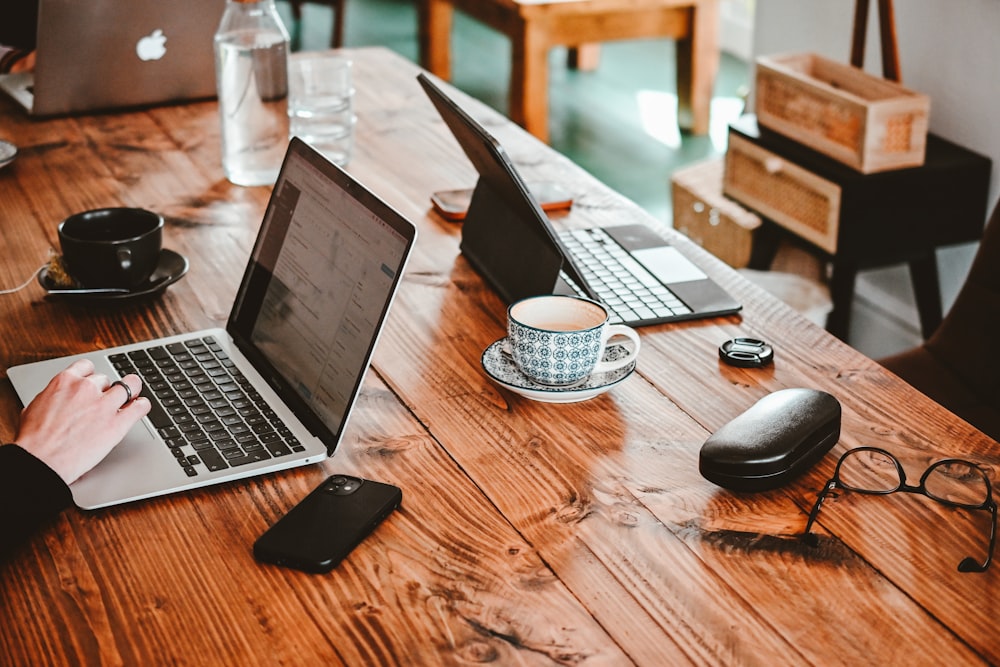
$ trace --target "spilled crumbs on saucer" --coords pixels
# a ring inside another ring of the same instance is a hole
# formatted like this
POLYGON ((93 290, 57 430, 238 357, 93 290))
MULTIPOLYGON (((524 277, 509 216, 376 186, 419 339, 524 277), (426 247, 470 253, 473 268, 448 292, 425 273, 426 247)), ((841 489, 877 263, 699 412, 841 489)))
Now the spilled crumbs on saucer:
POLYGON ((76 281, 70 275, 66 269, 62 256, 54 251, 50 251, 50 258, 46 268, 46 273, 48 281, 52 288, 61 289, 68 289, 77 287, 76 281))

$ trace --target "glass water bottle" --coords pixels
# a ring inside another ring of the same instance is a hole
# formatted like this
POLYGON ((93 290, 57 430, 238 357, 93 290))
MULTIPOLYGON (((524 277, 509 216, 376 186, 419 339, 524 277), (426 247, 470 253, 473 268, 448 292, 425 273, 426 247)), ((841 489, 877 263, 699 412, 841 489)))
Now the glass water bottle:
POLYGON ((289 49, 289 36, 278 14, 273 0, 228 0, 214 41, 218 99, 221 123, 222 164, 227 177, 232 183, 245 186, 273 184, 287 148, 289 137, 287 60, 289 49))

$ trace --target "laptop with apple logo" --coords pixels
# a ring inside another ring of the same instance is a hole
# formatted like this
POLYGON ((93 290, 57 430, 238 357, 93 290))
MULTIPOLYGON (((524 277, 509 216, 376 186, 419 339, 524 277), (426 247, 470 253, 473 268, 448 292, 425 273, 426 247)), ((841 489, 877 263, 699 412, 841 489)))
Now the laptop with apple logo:
POLYGON ((225 0, 87 0, 39 0, 36 64, 33 72, 0 75, 0 88, 18 102, 32 115, 50 116, 152 106, 214 97, 216 93, 213 38, 225 6, 225 0))

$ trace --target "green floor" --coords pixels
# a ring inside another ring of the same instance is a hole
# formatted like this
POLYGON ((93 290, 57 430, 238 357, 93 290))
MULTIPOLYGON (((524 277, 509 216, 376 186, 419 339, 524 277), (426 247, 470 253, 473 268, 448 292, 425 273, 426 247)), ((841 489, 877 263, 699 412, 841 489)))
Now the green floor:
MULTIPOLYGON (((669 176, 676 168, 725 152, 726 126, 742 109, 741 95, 747 89, 750 70, 745 62, 723 54, 712 111, 712 130, 708 136, 697 137, 677 131, 673 42, 667 39, 608 43, 602 48, 600 68, 590 73, 567 69, 564 49, 554 49, 550 55, 550 144, 602 181, 633 200, 659 219, 670 222, 669 176)), ((457 12, 452 43, 454 85, 506 113, 510 50, 507 38, 457 12)), ((416 12, 413 0, 348 0, 345 33, 345 46, 383 45, 415 61, 417 57, 416 12)), ((328 48, 333 12, 323 5, 307 5, 303 12, 302 49, 328 48)), ((287 5, 279 0, 279 8, 291 27, 287 5)))

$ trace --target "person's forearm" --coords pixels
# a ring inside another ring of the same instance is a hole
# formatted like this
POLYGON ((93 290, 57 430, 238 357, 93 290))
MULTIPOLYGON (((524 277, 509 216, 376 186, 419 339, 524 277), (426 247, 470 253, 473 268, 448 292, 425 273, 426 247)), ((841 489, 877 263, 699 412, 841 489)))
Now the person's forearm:
POLYGON ((51 519, 72 503, 72 496, 68 486, 55 472, 44 463, 17 445, 0 445, 0 558, 4 558, 43 524, 51 519))

